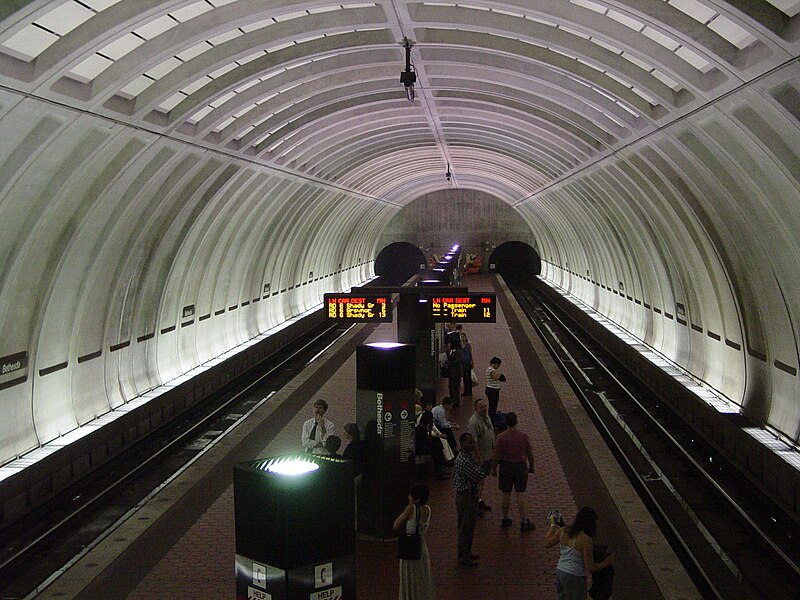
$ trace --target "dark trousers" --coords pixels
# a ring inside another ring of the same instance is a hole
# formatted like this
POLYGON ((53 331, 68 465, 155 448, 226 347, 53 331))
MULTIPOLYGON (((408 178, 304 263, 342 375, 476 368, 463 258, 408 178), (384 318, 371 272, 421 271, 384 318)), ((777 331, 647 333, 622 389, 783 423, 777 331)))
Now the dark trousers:
POLYGON ((468 365, 464 365, 463 370, 464 394, 471 396, 472 394, 472 388, 473 384, 471 374, 472 370, 468 365))
POLYGON ((445 470, 447 461, 446 461, 442 447, 442 443, 448 443, 444 440, 440 440, 439 438, 434 438, 430 439, 431 455, 434 463, 434 467, 436 476, 440 476, 443 475, 445 470))
POLYGON ((454 407, 460 406, 460 402, 461 384, 462 375, 459 371, 453 374, 451 369, 451 373, 449 377, 449 395, 452 401, 454 407))
POLYGON ((495 417, 499 403, 500 389, 495 389, 487 387, 485 390, 485 394, 487 398, 488 402, 488 415, 493 425, 495 421, 495 417))
POLYGON ((456 492, 456 506, 458 518, 458 527, 457 532, 458 546, 458 561, 469 561, 472 553, 472 545, 475 527, 478 516, 478 497, 476 492, 456 492))
POLYGON ((455 436, 453 432, 452 428, 445 427, 440 430, 446 436, 448 444, 449 444, 454 455, 457 454, 458 448, 455 436))

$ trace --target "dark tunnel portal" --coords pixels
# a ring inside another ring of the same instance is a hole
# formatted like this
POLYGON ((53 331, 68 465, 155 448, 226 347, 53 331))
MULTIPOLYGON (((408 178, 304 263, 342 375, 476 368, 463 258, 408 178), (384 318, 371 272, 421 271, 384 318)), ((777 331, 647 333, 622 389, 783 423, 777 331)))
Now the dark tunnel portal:
POLYGON ((395 242, 382 249, 375 260, 375 274, 388 280, 403 282, 419 272, 420 268, 426 264, 425 254, 416 246, 407 242, 395 242))
POLYGON ((530 280, 541 273, 541 260, 537 252, 528 244, 518 241, 511 241, 502 244, 493 251, 489 260, 489 264, 494 266, 494 270, 501 274, 507 282, 521 282, 530 280))

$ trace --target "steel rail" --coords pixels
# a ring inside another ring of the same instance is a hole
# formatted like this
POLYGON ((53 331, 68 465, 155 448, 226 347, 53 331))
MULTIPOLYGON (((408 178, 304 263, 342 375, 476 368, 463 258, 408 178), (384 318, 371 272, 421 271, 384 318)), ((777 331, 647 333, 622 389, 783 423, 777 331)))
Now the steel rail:
MULTIPOLYGON (((342 324, 334 324, 327 327, 313 338, 260 376, 212 411, 130 470, 86 501, 36 538, 21 548, 0 564, 0 573, 4 572, 16 563, 56 536, 58 532, 74 521, 133 478, 137 474, 163 456, 181 446, 204 427, 220 417, 225 411, 276 371, 284 367, 299 355, 318 343, 320 339, 342 324)), ((343 330, 328 347, 334 343, 350 330, 351 326, 343 330)), ((97 537, 102 537, 105 532, 101 532, 97 537)))
MULTIPOLYGON (((717 600, 726 600, 701 564, 680 532, 673 524, 666 511, 651 490, 645 479, 639 472, 606 424, 573 375, 562 360, 555 348, 528 308, 530 301, 526 298, 520 298, 517 291, 512 288, 512 292, 520 303, 526 315, 567 379, 575 392, 579 397, 584 408, 591 413, 591 417, 596 426, 601 430, 601 434, 606 441, 613 446, 612 451, 623 463, 623 468, 634 480, 635 487, 645 494, 650 505, 656 509, 661 520, 668 528, 673 538, 679 545, 683 553, 689 560, 707 588, 717 600)), ((542 307, 563 327, 563 323, 545 307, 544 303, 539 301, 542 307)))
MULTIPOLYGON (((541 302, 542 306, 549 314, 570 336, 573 342, 577 344, 614 383, 627 397, 629 401, 634 403, 648 420, 699 473, 705 481, 751 529, 757 539, 763 543, 779 557, 800 578, 800 567, 790 558, 783 551, 753 520, 739 504, 708 472, 705 468, 690 455, 686 449, 652 414, 639 400, 586 346, 547 304, 541 302)), ((622 424, 622 421, 615 415, 615 419, 622 424)))

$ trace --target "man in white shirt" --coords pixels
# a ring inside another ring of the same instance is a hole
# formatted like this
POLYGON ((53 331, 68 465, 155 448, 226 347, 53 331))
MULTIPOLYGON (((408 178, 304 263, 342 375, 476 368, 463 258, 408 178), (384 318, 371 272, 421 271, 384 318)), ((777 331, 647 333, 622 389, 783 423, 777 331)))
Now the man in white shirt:
POLYGON ((334 434, 334 424, 323 416, 328 408, 327 402, 322 399, 318 399, 313 403, 314 411, 314 417, 304 422, 301 437, 302 446, 305 452, 316 454, 327 454, 325 447, 325 442, 329 436, 334 434))
POLYGON ((441 404, 433 407, 432 412, 434 418, 434 422, 438 429, 445 435, 450 446, 454 454, 458 453, 454 430, 459 429, 461 425, 449 421, 449 413, 452 407, 452 400, 448 397, 444 397, 441 404))

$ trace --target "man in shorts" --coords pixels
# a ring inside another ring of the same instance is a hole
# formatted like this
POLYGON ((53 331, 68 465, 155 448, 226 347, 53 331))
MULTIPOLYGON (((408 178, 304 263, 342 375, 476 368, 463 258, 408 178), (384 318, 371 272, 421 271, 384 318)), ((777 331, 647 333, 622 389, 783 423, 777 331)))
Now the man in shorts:
POLYGON ((508 517, 512 488, 515 492, 520 516, 520 528, 522 532, 533 530, 535 526, 526 516, 525 493, 529 474, 534 473, 534 460, 531 445, 527 434, 517 430, 518 418, 514 412, 509 412, 506 416, 507 430, 497 436, 492 457, 491 472, 492 476, 496 476, 499 464, 499 488, 502 494, 502 512, 501 527, 506 528, 512 524, 512 520, 508 517))

